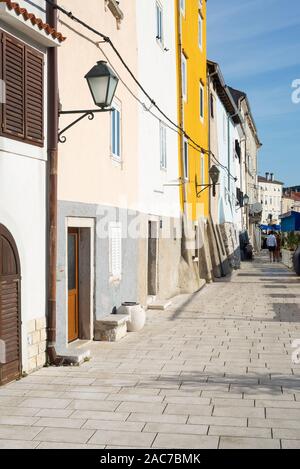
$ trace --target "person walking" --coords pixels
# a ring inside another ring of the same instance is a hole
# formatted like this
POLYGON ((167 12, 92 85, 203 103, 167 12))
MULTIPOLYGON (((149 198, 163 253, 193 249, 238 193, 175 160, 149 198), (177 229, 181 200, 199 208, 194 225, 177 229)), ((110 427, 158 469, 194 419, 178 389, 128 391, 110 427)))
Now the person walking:
POLYGON ((270 257, 270 262, 275 262, 275 253, 277 245, 277 241, 273 231, 271 231, 267 238, 267 247, 269 251, 270 257))
POLYGON ((276 240, 275 258, 278 261, 276 262, 280 262, 281 258, 281 237, 279 233, 277 233, 275 234, 276 240))

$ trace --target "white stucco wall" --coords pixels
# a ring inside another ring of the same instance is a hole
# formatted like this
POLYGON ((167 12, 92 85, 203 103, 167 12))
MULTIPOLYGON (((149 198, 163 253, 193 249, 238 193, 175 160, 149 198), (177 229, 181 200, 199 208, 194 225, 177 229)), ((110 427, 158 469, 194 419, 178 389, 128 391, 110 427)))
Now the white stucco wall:
POLYGON ((235 223, 236 219, 236 184, 233 178, 237 176, 238 178, 236 160, 234 151, 235 145, 235 138, 239 139, 238 131, 230 119, 228 124, 228 117, 225 109, 220 99, 217 96, 216 103, 217 120, 218 130, 217 134, 218 136, 219 160, 222 165, 228 168, 232 177, 229 178, 228 173, 221 166, 220 171, 220 189, 219 212, 219 223, 235 223))
MULTIPOLYGON (((0 221, 11 233, 15 240, 20 258, 21 270, 21 309, 22 331, 22 357, 23 371, 28 371, 28 349, 29 345, 27 341, 29 322, 35 320, 45 320, 46 310, 46 179, 47 153, 47 138, 43 148, 27 144, 0 136, 0 221)), ((0 28, 42 52, 46 53, 46 49, 30 38, 31 33, 30 25, 26 36, 26 28, 20 33, 17 28, 19 19, 14 23, 7 24, 4 18, 0 18, 0 28)), ((31 2, 19 1, 20 5, 45 20, 45 14, 43 9, 45 2, 40 0, 31 2)), ((46 126, 47 108, 47 85, 45 80, 45 101, 44 106, 45 112, 44 121, 46 126)), ((45 54, 45 79, 47 74, 47 62, 45 54)))
MULTIPOLYGON (((163 11, 163 28, 164 34, 163 47, 156 38, 156 0, 136 0, 137 18, 138 66, 139 80, 163 110, 177 124, 177 88, 175 14, 173 1, 165 0, 160 1, 163 11)), ((178 151, 178 137, 177 133, 167 128, 167 170, 160 170, 160 154, 159 121, 139 105, 139 141, 138 146, 139 168, 139 207, 142 212, 156 215, 178 217, 180 213, 179 200, 179 187, 163 185, 178 180, 179 174, 178 151)), ((140 99, 150 107, 150 103, 140 91, 140 99)), ((153 107, 151 111, 163 121, 167 122, 153 107)))

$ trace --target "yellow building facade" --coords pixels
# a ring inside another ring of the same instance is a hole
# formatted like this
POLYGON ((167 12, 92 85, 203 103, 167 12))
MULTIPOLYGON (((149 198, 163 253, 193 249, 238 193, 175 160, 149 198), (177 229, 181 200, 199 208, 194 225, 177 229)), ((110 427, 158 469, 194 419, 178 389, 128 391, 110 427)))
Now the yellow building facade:
POLYGON ((179 149, 179 168, 181 180, 180 195, 182 210, 187 214, 189 219, 196 221, 201 217, 208 218, 209 214, 209 189, 202 190, 204 185, 209 183, 208 127, 207 74, 206 12, 206 0, 175 0, 176 12, 177 58, 178 93, 178 119, 179 125, 190 139, 182 134, 179 138, 180 142, 179 149))

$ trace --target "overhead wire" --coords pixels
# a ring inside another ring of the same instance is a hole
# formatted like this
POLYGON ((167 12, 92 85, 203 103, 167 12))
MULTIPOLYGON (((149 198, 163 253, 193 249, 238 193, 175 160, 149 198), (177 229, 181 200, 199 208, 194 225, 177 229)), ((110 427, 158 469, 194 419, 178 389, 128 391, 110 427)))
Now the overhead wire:
MULTIPOLYGON (((115 46, 110 38, 74 15, 71 11, 69 11, 50 0, 44 0, 50 5, 72 20, 96 35, 100 36, 104 43, 109 44, 133 80, 150 102, 150 107, 146 107, 148 106, 136 96, 120 76, 121 75, 117 74, 120 80, 130 93, 143 107, 145 111, 150 113, 152 116, 161 121, 161 119, 150 110, 154 107, 165 118, 168 124, 164 123, 166 125, 180 136, 184 136, 188 142, 189 146, 202 153, 211 156, 215 163, 227 172, 228 176, 236 181, 236 177, 232 175, 228 168, 219 161, 211 151, 205 149, 199 144, 180 126, 167 115, 150 95, 134 74, 123 58, 121 54, 115 46)), ((101 51, 103 53, 102 48, 101 51)))

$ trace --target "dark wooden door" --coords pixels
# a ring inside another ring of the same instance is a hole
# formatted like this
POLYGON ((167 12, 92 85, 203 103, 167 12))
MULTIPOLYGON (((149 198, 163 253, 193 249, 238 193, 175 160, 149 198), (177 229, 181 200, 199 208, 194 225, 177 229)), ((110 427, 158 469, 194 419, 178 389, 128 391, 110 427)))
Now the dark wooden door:
POLYGON ((0 386, 21 377, 21 325, 20 302, 20 263, 17 248, 13 238, 9 232, 4 226, 0 224, 0 386))
POLYGON ((68 230, 68 341, 72 342, 78 339, 79 335, 79 258, 79 233, 78 229, 72 229, 74 228, 68 230))

